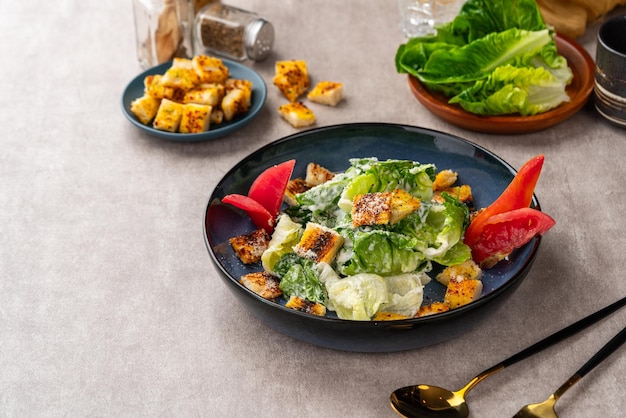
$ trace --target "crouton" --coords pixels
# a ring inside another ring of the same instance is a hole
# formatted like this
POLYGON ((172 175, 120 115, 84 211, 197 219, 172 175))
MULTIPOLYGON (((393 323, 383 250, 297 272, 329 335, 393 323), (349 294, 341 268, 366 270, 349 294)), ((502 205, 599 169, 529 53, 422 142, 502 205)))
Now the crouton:
POLYGON ((147 125, 153 120, 157 113, 161 100, 153 97, 149 95, 145 95, 141 97, 132 101, 130 108, 131 112, 139 119, 141 123, 147 125))
POLYGON ((322 303, 312 302, 298 296, 292 295, 284 306, 288 307, 288 308, 300 311, 318 316, 324 316, 326 313, 326 308, 322 303))
POLYGON ((433 191, 440 191, 452 186, 457 180, 458 174, 451 170, 447 169, 441 171, 437 173, 434 181, 432 187, 433 191))
POLYGON ((290 179, 286 188, 283 200, 286 203, 291 206, 294 206, 298 204, 296 197, 297 194, 302 193, 309 189, 304 179, 300 178, 290 179))
POLYGON ((161 80, 162 84, 166 87, 179 88, 179 89, 188 90, 194 87, 200 83, 200 79, 194 70, 180 67, 170 67, 163 75, 161 80))
POLYGON ((434 278, 440 283, 446 286, 454 279, 459 280, 464 278, 471 279, 480 280, 482 276, 482 270, 471 258, 462 263, 447 267, 434 278))
POLYGON ((200 83, 217 83, 224 84, 230 75, 229 70, 221 59, 204 55, 197 55, 192 58, 193 67, 199 79, 200 83))
POLYGON ((449 306, 442 302, 434 302, 429 305, 422 305, 417 312, 416 317, 422 317, 448 311, 450 310, 449 306))
POLYGON ((452 279, 448 284, 444 298, 444 302, 451 310, 467 304, 476 300, 480 297, 483 286, 481 280, 461 278, 462 279, 452 279))
POLYGON ((233 89, 227 93, 222 100, 221 107, 225 121, 232 121, 237 115, 245 113, 249 110, 250 104, 250 96, 249 92, 243 89, 233 89))
POLYGON ((300 241, 294 248, 294 252, 300 256, 314 261, 318 263, 323 262, 331 264, 335 257, 338 251, 342 246, 344 241, 342 236, 335 231, 331 229, 316 223, 309 222, 306 226, 300 241))
POLYGON ((390 312, 386 312, 382 311, 384 312, 377 312, 372 318, 373 321, 389 321, 396 320, 409 319, 410 317, 396 313, 390 312))
POLYGON ((442 193, 446 193, 452 197, 469 206, 473 205, 473 197, 472 193, 471 186, 467 185, 462 185, 460 186, 454 186, 443 189, 444 190, 435 191, 432 198, 435 201, 441 203, 445 200, 442 195, 442 193))
POLYGON ((316 122, 316 118, 314 113, 307 106, 300 102, 293 103, 290 103, 283 105, 278 108, 278 112, 280 116, 294 127, 299 128, 310 126, 316 122))
POLYGON ((183 113, 179 128, 179 132, 184 133, 198 133, 207 131, 210 127, 210 116, 213 106, 189 103, 183 105, 182 112, 183 113))
POLYGON ((255 263, 261 261, 261 256, 268 247, 271 237, 264 229, 258 229, 250 233, 230 238, 229 242, 237 257, 245 264, 255 263))
POLYGON ((220 105, 225 94, 225 89, 224 85, 215 83, 208 83, 204 84, 201 84, 186 92, 183 98, 183 103, 193 103, 213 106, 214 108, 220 105))
POLYGON ((163 99, 160 105, 152 125, 155 129, 173 132, 177 132, 182 118, 182 111, 183 105, 179 103, 167 99, 163 99))
POLYGON ((336 106, 343 98, 343 84, 329 81, 321 81, 308 93, 307 98, 313 102, 329 106, 336 106))
POLYGON ((274 84, 290 102, 294 102, 309 88, 310 84, 309 76, 306 62, 301 60, 291 60, 289 61, 278 61, 275 65, 275 75, 273 81, 274 84))
POLYGON ((420 207, 420 200, 402 189, 396 189, 391 192, 383 192, 363 194, 359 194, 354 197, 351 214, 353 226, 395 224, 416 210, 420 207))
POLYGON ((283 294, 279 287, 279 281, 271 274, 264 271, 262 272, 254 272, 241 276, 239 282, 244 286, 253 292, 266 299, 272 300, 282 296, 283 294))
POLYGON ((309 187, 313 187, 324 183, 334 178, 334 173, 327 169, 316 163, 311 162, 307 166, 305 180, 306 185, 309 187))

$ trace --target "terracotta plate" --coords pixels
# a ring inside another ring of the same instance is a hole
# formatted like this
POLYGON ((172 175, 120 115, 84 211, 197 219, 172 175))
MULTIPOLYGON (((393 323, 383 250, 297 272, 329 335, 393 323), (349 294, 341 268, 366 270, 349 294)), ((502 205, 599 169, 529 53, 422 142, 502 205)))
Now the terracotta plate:
POLYGON ((521 134, 539 131, 555 125, 567 119, 581 109, 588 99, 593 89, 595 63, 587 51, 578 43, 562 35, 557 35, 556 42, 559 53, 565 57, 573 73, 573 80, 566 90, 571 100, 547 112, 531 116, 508 115, 500 116, 480 116, 465 111, 458 104, 448 104, 448 99, 442 94, 428 91, 417 78, 409 75, 409 84, 413 93, 422 104, 435 115, 448 122, 465 129, 478 132, 497 134, 521 134))

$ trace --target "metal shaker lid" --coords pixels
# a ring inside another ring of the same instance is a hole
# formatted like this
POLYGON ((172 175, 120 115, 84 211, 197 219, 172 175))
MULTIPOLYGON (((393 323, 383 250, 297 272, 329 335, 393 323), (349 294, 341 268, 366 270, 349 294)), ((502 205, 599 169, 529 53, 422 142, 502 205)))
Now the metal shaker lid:
POLYGON ((269 22, 261 18, 259 18, 249 24, 246 31, 245 38, 245 47, 248 58, 255 61, 263 61, 270 53, 273 46, 275 33, 273 25, 269 22))

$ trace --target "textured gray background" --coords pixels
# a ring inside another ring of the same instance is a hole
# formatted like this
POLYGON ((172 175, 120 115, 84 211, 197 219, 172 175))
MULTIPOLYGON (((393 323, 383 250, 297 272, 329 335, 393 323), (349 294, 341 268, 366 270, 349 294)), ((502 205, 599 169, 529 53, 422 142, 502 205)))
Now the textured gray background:
MULTIPOLYGON (((626 228, 623 157, 626 153, 626 131, 605 123, 590 104, 568 121, 542 132, 511 137, 463 131, 431 115, 410 93, 405 76, 396 75, 393 60, 397 46, 404 41, 398 27, 396 1, 320 0, 233 0, 229 3, 261 13, 276 26, 275 52, 264 64, 250 64, 268 83, 268 100, 256 121, 227 138, 199 144, 171 143, 145 135, 125 120, 119 104, 124 86, 141 71, 136 59, 133 15, 131 1, 64 0, 51 2, 24 0, 0 4, 0 123, 1 129, 0 161, 0 416, 142 416, 393 417, 387 398, 394 388, 420 382, 459 388, 474 375, 551 332, 626 294, 624 236, 626 228), (306 59, 314 82, 326 78, 344 82, 346 100, 335 109, 315 105, 319 126, 353 122, 389 122, 411 124, 456 134, 488 148, 516 167, 540 152, 547 158, 536 192, 544 208, 558 223, 547 235, 530 275, 498 315, 462 337, 432 347, 392 354, 360 354, 330 350, 305 344, 267 328, 235 301, 211 264, 202 239, 203 210, 214 185, 233 164, 263 145, 297 131, 278 117, 275 110, 284 100, 271 83, 275 59, 306 59)), ((525 403, 543 400, 624 324, 626 313, 619 313, 575 338, 483 382, 470 394, 471 408, 480 417, 510 416, 525 403)), ((565 417, 620 417, 625 409, 626 358, 622 349, 572 389, 556 405, 565 417)), ((579 41, 595 56, 596 24, 579 41)))

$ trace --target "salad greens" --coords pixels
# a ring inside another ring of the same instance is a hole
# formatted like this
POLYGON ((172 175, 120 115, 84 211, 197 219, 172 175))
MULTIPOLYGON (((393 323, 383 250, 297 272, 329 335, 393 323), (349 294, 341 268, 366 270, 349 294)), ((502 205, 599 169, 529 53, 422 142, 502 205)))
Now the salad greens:
POLYGON ((280 258, 274 266, 274 271, 280 279, 279 287, 285 295, 289 296, 293 295, 302 297, 312 302, 318 302, 324 304, 326 300, 326 296, 315 265, 313 261, 299 256, 294 253, 287 253, 280 258))
POLYGON ((395 58, 396 71, 413 75, 430 90, 441 92, 450 98, 450 103, 457 103, 469 112, 484 115, 518 114, 531 115, 547 111, 570 99, 564 90, 573 77, 565 58, 558 53, 553 33, 545 24, 535 0, 467 0, 454 20, 437 27, 437 34, 413 38, 398 47, 395 58))
POLYGON ((320 302, 343 319, 369 320, 378 310, 414 315, 422 304, 423 286, 430 280, 426 273, 431 270, 433 262, 447 266, 461 263, 471 258, 471 250, 462 241, 463 233, 469 222, 469 210, 466 205, 450 195, 443 194, 443 202, 432 200, 432 187, 436 169, 435 165, 403 160, 380 161, 375 158, 350 159, 350 168, 328 181, 295 196, 298 204, 280 215, 268 248, 262 255, 263 267, 280 278, 280 288, 288 296, 296 295, 313 302, 320 302), (419 208, 395 224, 368 225, 354 226, 352 222, 352 198, 358 194, 395 191, 402 188, 421 200, 419 208), (321 263, 317 264, 294 253, 293 247, 300 241, 306 222, 313 222, 332 229, 342 236, 344 243, 332 265, 321 263))

